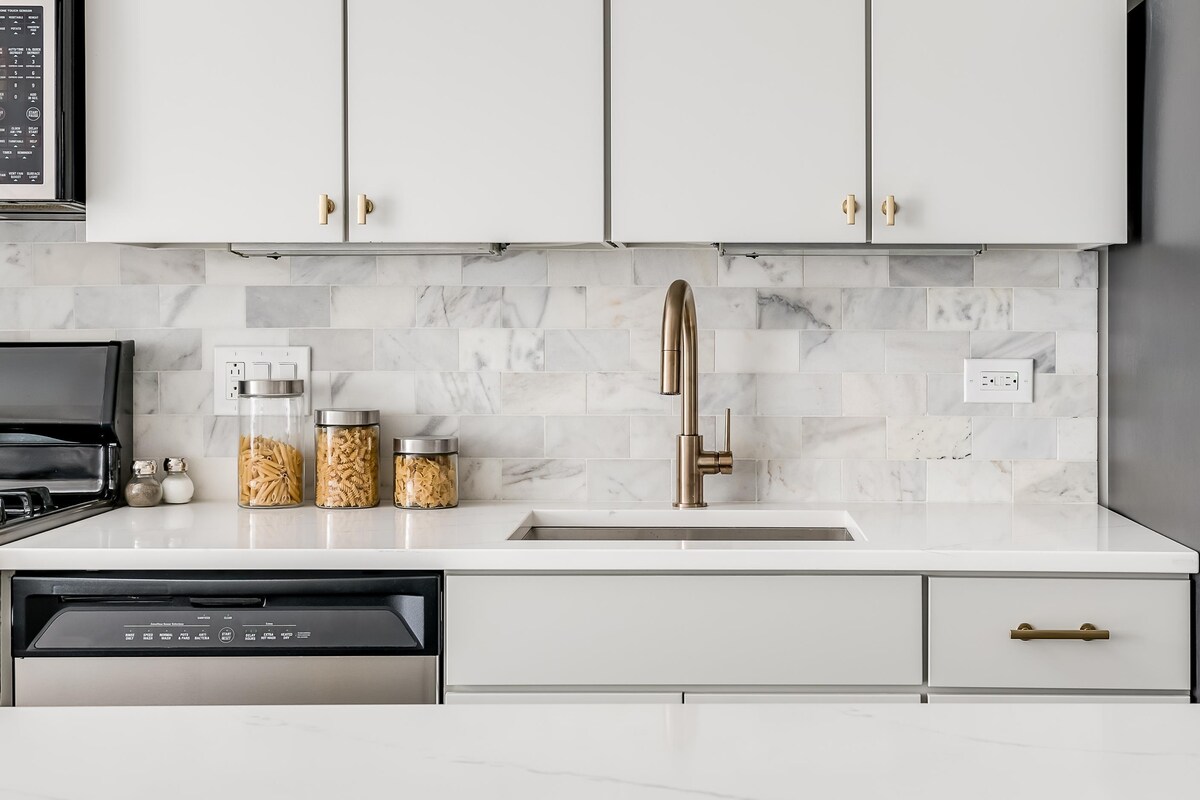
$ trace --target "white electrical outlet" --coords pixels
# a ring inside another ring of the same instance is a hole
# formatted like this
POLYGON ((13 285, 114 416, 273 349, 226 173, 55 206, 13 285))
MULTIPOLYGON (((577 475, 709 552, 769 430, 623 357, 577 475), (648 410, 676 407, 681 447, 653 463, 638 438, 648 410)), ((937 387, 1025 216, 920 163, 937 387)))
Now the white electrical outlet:
POLYGON ((964 364, 964 403, 1033 403, 1033 385, 1034 359, 965 359, 964 364))
POLYGON ((243 347, 214 347, 213 352, 213 395, 214 415, 237 415, 237 383, 242 380, 265 379, 299 379, 305 382, 304 401, 304 414, 311 414, 311 347, 264 347, 247 346, 243 347))

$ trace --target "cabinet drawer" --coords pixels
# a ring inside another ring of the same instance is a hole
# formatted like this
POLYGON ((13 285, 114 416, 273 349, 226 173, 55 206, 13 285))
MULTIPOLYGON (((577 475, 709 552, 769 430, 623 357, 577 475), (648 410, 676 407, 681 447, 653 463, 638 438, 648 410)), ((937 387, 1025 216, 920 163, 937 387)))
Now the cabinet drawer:
POLYGON ((922 695, 915 692, 906 694, 888 693, 742 693, 687 692, 684 695, 684 704, 874 704, 878 703, 893 704, 920 704, 922 695))
POLYGON ((941 694, 931 693, 928 697, 928 702, 934 704, 963 704, 970 703, 993 704, 1095 704, 1099 703, 1116 704, 1190 704, 1190 697, 1186 693, 1166 695, 1162 694, 1143 695, 1127 694, 1036 694, 941 694))
POLYGON ((1181 580, 933 578, 929 581, 929 683, 930 687, 1125 689, 1185 689, 1189 688, 1190 642, 1189 584, 1181 580), (1078 631, 1086 622, 1109 632, 1110 638, 1087 641, 1076 639, 1017 640, 1009 634, 1024 622, 1041 631, 1078 631))
POLYGON ((922 682, 921 579, 917 576, 508 575, 504 576, 448 576, 446 586, 446 682, 448 686, 673 686, 916 685, 922 682))
POLYGON ((537 691, 499 692, 447 691, 445 695, 445 704, 516 704, 520 705, 531 704, 545 705, 551 704, 681 704, 683 700, 682 692, 541 692, 537 691))

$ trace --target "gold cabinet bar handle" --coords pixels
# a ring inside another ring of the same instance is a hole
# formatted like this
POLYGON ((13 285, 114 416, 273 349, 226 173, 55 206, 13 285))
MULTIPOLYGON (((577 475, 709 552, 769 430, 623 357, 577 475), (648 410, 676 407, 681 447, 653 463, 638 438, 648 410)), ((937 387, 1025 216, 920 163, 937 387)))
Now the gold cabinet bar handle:
POLYGON ((366 216, 374 211, 374 203, 364 194, 359 194, 357 197, 357 224, 361 225, 365 225, 367 221, 366 216))
POLYGON ((329 198, 328 194, 323 193, 319 195, 318 212, 318 225, 328 225, 328 215, 335 210, 335 202, 329 198))
POLYGON ((842 207, 843 212, 846 216, 848 225, 855 226, 855 214, 859 207, 854 194, 848 194, 843 202, 842 207))
POLYGON ((1028 623, 1022 623, 1015 629, 1010 631, 1010 639, 1025 641, 1038 640, 1078 640, 1089 641, 1110 639, 1110 631, 1105 629, 1097 629, 1092 623, 1085 623, 1077 630, 1038 630, 1028 623))
POLYGON ((895 218, 897 206, 893 195, 888 195, 881 207, 882 212, 886 218, 886 226, 895 226, 895 218))

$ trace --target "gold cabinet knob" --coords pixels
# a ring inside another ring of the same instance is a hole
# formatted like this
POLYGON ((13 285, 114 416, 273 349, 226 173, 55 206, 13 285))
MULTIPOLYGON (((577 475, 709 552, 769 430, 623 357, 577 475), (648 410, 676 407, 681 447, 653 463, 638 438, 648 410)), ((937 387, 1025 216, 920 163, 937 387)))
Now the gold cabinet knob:
POLYGON ((854 194, 848 194, 844 200, 842 206, 842 211, 846 216, 848 225, 855 226, 855 215, 859 207, 854 194))
POLYGON ((334 201, 329 198, 328 194, 323 193, 319 195, 318 210, 318 225, 328 225, 328 215, 336 210, 334 201))
POLYGON ((885 217, 887 226, 894 226, 897 209, 897 205, 893 195, 888 195, 880 208, 885 217))
POLYGON ((366 216, 374 211, 374 204, 364 193, 357 195, 357 224, 361 225, 365 225, 367 221, 366 216))

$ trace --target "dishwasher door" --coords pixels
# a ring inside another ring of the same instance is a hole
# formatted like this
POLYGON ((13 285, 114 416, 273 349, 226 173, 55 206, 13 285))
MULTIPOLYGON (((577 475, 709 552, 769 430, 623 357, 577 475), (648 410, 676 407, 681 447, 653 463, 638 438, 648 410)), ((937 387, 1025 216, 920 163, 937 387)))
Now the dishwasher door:
POLYGON ((226 574, 162 574, 81 573, 65 575, 18 575, 13 578, 13 699, 17 706, 436 703, 440 693, 440 575, 327 574, 323 575, 280 573, 231 578, 226 574))

